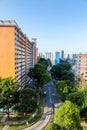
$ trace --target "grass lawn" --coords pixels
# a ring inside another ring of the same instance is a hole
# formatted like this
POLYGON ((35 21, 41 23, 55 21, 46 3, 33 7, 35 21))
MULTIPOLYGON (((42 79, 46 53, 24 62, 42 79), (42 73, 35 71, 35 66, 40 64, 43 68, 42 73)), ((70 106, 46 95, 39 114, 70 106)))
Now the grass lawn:
POLYGON ((20 130, 27 127, 27 125, 25 124, 21 125, 10 126, 9 125, 8 130, 20 130))
POLYGON ((0 130, 4 129, 3 128, 2 124, 0 127, 0 130))
POLYGON ((33 113, 28 113, 24 116, 18 117, 11 117, 11 115, 9 120, 7 118, 7 122, 8 121, 21 121, 29 118, 33 113))

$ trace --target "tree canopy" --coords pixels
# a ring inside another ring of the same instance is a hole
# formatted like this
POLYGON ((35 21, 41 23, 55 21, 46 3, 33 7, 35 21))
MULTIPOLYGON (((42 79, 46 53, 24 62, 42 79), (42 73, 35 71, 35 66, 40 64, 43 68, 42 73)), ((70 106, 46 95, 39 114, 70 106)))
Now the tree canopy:
POLYGON ((70 64, 66 62, 64 63, 59 63, 58 65, 54 65, 51 70, 51 73, 53 77, 58 79, 61 80, 70 80, 72 83, 74 79, 74 75, 72 71, 71 70, 71 64, 70 64))
POLYGON ((51 80, 50 76, 47 74, 46 73, 44 66, 41 64, 37 64, 33 67, 35 68, 30 68, 28 75, 30 78, 35 78, 37 82, 37 87, 43 86, 43 84, 51 80))
POLYGON ((75 92, 68 95, 67 96, 67 100, 69 100, 75 104, 79 107, 80 111, 85 108, 87 107, 87 91, 78 91, 80 92, 75 92))
POLYGON ((46 72, 45 69, 45 67, 41 64, 35 64, 34 68, 30 68, 29 70, 29 74, 28 74, 31 79, 32 77, 37 79, 38 81, 41 75, 42 77, 42 74, 46 72))
POLYGON ((45 68, 46 71, 48 64, 48 60, 47 60, 44 58, 40 58, 38 61, 38 63, 42 64, 45 68))
POLYGON ((57 125, 59 124, 53 123, 49 123, 45 129, 46 130, 65 130, 61 128, 57 125))
POLYGON ((72 86, 69 81, 65 80, 59 80, 61 81, 57 81, 56 86, 56 90, 59 95, 60 95, 62 100, 64 101, 65 100, 67 95, 72 92, 75 91, 75 87, 72 86))
POLYGON ((39 57, 38 63, 43 64, 41 65, 45 66, 45 71, 49 65, 52 66, 51 60, 50 59, 40 58, 39 57))
POLYGON ((15 83, 13 78, 10 77, 3 79, 0 80, 0 108, 3 108, 6 113, 7 111, 8 117, 9 119, 9 110, 14 104, 15 96, 14 96, 16 91, 18 90, 18 87, 15 83))
POLYGON ((34 90, 30 88, 26 88, 22 90, 19 92, 19 101, 15 106, 13 109, 13 110, 16 114, 18 112, 20 114, 30 112, 34 110, 36 108, 37 100, 36 101, 37 98, 35 90, 34 90))
POLYGON ((44 74, 43 73, 40 81, 42 82, 40 82, 41 84, 42 85, 50 81, 51 80, 51 76, 50 78, 49 74, 45 73, 44 74))
POLYGON ((81 126, 80 125, 80 121, 79 110, 76 105, 75 105, 69 101, 66 100, 63 104, 62 103, 58 109, 56 109, 54 116, 54 123, 58 124, 60 127, 64 127, 70 130, 72 130, 76 128, 78 128, 78 130, 80 130, 81 126))

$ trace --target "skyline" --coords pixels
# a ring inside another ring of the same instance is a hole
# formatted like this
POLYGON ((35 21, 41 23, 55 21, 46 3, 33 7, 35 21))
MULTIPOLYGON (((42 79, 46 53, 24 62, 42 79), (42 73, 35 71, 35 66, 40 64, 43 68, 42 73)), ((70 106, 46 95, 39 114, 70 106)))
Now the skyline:
POLYGON ((15 20, 20 28, 22 29, 24 33, 26 33, 28 37, 30 40, 34 37, 37 38, 37 45, 39 52, 46 52, 59 51, 64 50, 66 54, 67 53, 83 53, 87 52, 87 7, 87 1, 85 0, 43 0, 26 0, 26 2, 23 0, 14 0, 16 1, 8 0, 0 0, 0 19, 3 20, 15 20))

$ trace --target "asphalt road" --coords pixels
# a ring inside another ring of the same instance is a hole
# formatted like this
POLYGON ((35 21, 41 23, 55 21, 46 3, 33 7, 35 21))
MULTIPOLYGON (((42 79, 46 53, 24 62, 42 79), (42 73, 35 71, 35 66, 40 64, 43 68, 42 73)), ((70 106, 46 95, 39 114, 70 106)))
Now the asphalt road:
POLYGON ((44 130, 44 129, 46 126, 50 121, 51 120, 53 119, 53 114, 55 110, 55 108, 59 105, 60 101, 59 97, 56 92, 54 83, 52 81, 44 85, 44 91, 47 91, 47 93, 48 94, 44 95, 44 112, 40 120, 35 124, 30 127, 29 127, 23 130, 44 130))

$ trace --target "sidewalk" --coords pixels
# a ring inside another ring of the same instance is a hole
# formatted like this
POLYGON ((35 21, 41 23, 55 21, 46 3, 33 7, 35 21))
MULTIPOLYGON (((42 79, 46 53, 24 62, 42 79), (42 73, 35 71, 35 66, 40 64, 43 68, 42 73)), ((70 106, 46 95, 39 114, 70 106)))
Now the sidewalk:
POLYGON ((5 122, 5 121, 7 117, 8 116, 4 113, 0 113, 0 123, 5 122))

